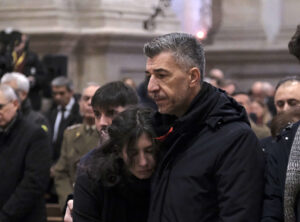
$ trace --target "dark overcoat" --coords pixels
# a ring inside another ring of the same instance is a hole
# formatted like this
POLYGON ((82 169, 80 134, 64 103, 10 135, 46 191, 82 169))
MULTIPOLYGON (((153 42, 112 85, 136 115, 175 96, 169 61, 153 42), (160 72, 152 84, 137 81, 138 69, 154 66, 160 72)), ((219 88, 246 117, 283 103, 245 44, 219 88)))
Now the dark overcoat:
POLYGON ((154 177, 151 192, 151 199, 149 215, 149 222, 220 222, 258 222, 261 216, 263 189, 263 179, 264 167, 263 154, 257 138, 251 129, 244 109, 222 91, 204 82, 201 90, 192 102, 187 112, 182 117, 177 118, 157 113, 154 124, 157 130, 158 135, 162 135, 164 151, 154 177))
POLYGON ((46 221, 46 215, 44 197, 44 193, 47 187, 49 176, 51 153, 47 134, 42 127, 32 123, 19 115, 7 131, 0 133, 0 212, 0 222, 7 222, 17 221, 28 222, 41 222, 46 221))

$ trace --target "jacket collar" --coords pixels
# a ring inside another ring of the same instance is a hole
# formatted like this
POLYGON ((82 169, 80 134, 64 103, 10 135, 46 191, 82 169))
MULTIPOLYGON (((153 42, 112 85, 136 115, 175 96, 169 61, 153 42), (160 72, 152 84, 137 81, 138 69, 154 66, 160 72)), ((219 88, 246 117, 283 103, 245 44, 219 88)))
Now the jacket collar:
POLYGON ((154 120, 153 124, 157 134, 159 137, 168 133, 172 126, 176 132, 183 133, 189 132, 194 130, 198 130, 206 125, 213 129, 220 127, 224 124, 230 122, 238 120, 243 121, 250 125, 245 109, 240 105, 236 101, 230 97, 222 90, 214 87, 208 83, 204 82, 202 86, 200 91, 191 103, 187 111, 182 117, 178 118, 174 116, 165 114, 161 114, 157 112, 154 116, 154 120))

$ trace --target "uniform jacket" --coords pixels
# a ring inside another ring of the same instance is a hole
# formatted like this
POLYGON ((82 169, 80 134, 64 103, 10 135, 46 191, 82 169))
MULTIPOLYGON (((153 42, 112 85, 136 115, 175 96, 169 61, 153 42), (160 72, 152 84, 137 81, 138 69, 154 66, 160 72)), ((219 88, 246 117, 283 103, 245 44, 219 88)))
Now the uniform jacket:
MULTIPOLYGON (((62 126, 58 132, 57 138, 56 142, 52 142, 53 155, 52 160, 53 158, 53 162, 56 162, 60 156, 61 146, 63 138, 64 130, 69 126, 82 122, 82 118, 79 112, 79 106, 77 102, 76 100, 71 110, 70 114, 66 119, 62 120, 62 126)), ((51 141, 52 141, 54 130, 54 126, 58 110, 55 106, 49 112, 47 115, 49 121, 50 127, 50 135, 51 141)))
MULTIPOLYGON (((261 222, 284 222, 283 201, 284 193, 286 176, 287 168, 290 153, 294 138, 298 128, 300 126, 300 122, 287 126, 275 140, 266 140, 262 141, 262 146, 266 152, 265 186, 264 197, 263 213, 261 222)), ((296 207, 300 208, 299 203, 296 207)), ((297 221, 300 221, 298 216, 297 221)), ((300 200, 297 201, 300 202, 300 200)))
POLYGON ((89 151, 97 146, 99 140, 99 136, 95 127, 87 129, 88 126, 83 124, 77 124, 67 128, 64 133, 60 157, 54 168, 54 175, 56 192, 57 192, 61 209, 63 209, 65 205, 67 197, 69 194, 73 193, 73 185, 75 181, 76 170, 76 166, 79 161, 81 157, 89 151))
POLYGON ((251 129, 244 109, 222 91, 204 82, 199 93, 194 99, 186 113, 178 119, 174 117, 157 113, 154 123, 158 135, 162 135, 164 150, 154 177, 151 192, 151 201, 148 222, 220 222, 258 222, 261 216, 263 185, 263 154, 257 138, 251 129), (165 131, 169 133, 164 135, 165 131))
POLYGON ((49 173, 51 154, 47 134, 41 127, 31 123, 22 117, 18 116, 8 130, 4 132, 0 132, 0 209, 0 222, 7 222, 19 221, 26 222, 41 222, 46 221, 46 216, 44 198, 44 192, 48 183, 49 173))

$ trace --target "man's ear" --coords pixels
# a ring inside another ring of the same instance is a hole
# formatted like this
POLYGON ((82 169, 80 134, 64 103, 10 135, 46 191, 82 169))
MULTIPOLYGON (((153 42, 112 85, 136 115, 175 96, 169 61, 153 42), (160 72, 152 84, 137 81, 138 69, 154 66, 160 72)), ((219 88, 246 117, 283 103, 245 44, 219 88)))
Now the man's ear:
POLYGON ((201 74, 199 68, 195 67, 191 68, 189 71, 189 75, 190 87, 193 87, 200 84, 201 78, 201 74))
POLYGON ((15 99, 17 100, 12 101, 12 105, 13 104, 15 108, 19 109, 20 104, 19 100, 15 99))
POLYGON ((19 91, 19 94, 18 94, 21 101, 24 101, 27 97, 28 93, 24 91, 19 91))

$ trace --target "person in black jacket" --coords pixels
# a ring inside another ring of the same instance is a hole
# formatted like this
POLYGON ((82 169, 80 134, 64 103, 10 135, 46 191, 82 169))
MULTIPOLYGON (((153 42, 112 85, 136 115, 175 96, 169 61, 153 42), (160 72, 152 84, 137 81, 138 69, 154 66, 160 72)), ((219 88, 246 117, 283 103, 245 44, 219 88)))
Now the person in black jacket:
POLYGON ((144 52, 147 57, 146 74, 149 78, 148 91, 149 95, 156 103, 159 111, 154 117, 153 123, 163 148, 153 180, 151 192, 151 199, 148 222, 165 222, 170 221, 187 222, 215 222, 219 221, 228 222, 252 222, 260 220, 262 204, 264 163, 262 151, 257 138, 250 127, 245 110, 223 91, 203 82, 205 62, 204 50, 199 42, 194 36, 183 33, 173 33, 161 36, 145 44, 144 52))
POLYGON ((74 195, 73 222, 93 221, 126 222, 147 222, 150 194, 150 178, 154 170, 156 162, 156 155, 158 148, 155 139, 155 134, 151 125, 153 112, 147 108, 141 108, 131 107, 121 113, 113 119, 112 123, 108 128, 109 139, 101 147, 92 151, 83 161, 80 165, 81 169, 76 180, 74 195))
POLYGON ((64 130, 70 126, 78 123, 82 123, 82 117, 80 113, 79 105, 77 101, 74 96, 74 92, 73 85, 72 81, 66 77, 61 76, 52 80, 51 85, 52 92, 53 98, 55 104, 49 111, 46 115, 49 122, 49 133, 51 142, 52 154, 52 166, 50 170, 50 174, 51 178, 47 192, 47 202, 57 202, 57 195, 53 184, 54 182, 54 168, 55 164, 60 157, 61 149, 63 138, 64 130))
POLYGON ((61 144, 62 144, 64 130, 69 126, 82 122, 82 117, 79 109, 79 105, 74 96, 74 92, 73 85, 72 81, 66 77, 61 76, 52 80, 51 84, 54 103, 55 103, 51 109, 46 115, 48 119, 50 126, 50 132, 52 144, 53 154, 53 164, 57 161, 60 155, 61 144))
POLYGON ((37 221, 42 222, 46 221, 46 213, 44 197, 44 193, 48 183, 51 155, 47 134, 42 127, 31 123, 28 119, 24 118, 20 112, 18 112, 19 104, 17 97, 12 88, 6 85, 0 85, 0 176, 1 180, 0 185, 0 222, 7 222, 15 221, 30 222, 37 221))
POLYGON ((27 77, 20 73, 14 72, 12 73, 6 73, 2 76, 1 81, 2 84, 6 84, 12 87, 15 91, 16 92, 20 102, 20 111, 22 112, 23 116, 27 118, 31 121, 41 126, 48 132, 49 124, 45 116, 39 112, 33 110, 31 104, 31 103, 28 97, 28 94, 30 90, 30 83, 27 77))
POLYGON ((13 71, 22 73, 29 79, 30 83, 30 89, 28 97, 32 104, 33 110, 39 111, 41 107, 42 92, 45 87, 47 83, 49 78, 47 74, 46 70, 44 66, 40 60, 37 54, 30 49, 29 44, 29 38, 27 34, 21 33, 20 38, 16 40, 16 44, 13 51, 11 55, 12 59, 13 71))
MULTIPOLYGON (((263 211, 261 222, 300 222, 300 200, 299 196, 300 176, 300 163, 299 159, 300 153, 300 121, 287 125, 276 138, 262 141, 262 145, 266 153, 265 189, 263 211)), ((298 76, 288 77, 278 82, 275 94, 275 105, 278 113, 290 116, 294 109, 298 110, 300 106, 300 95, 299 91, 300 87, 300 80, 298 76)), ((300 26, 298 26, 296 32, 289 43, 289 51, 300 60, 299 54, 300 42, 300 26)), ((291 117, 291 122, 295 121, 291 117)))

